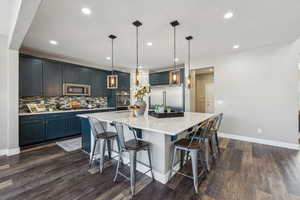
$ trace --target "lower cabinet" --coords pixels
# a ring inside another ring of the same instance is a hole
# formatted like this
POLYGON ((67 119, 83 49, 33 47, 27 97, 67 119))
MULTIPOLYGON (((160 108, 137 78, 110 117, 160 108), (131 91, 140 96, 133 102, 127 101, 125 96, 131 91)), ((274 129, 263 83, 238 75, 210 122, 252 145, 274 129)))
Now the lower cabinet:
MULTIPOLYGON (((54 114, 43 114, 24 116, 20 116, 19 129, 19 142, 20 146, 24 146, 32 144, 39 143, 69 136, 80 135, 83 131, 89 134, 85 137, 84 146, 89 145, 90 141, 90 131, 85 129, 89 129, 88 123, 87 119, 83 128, 82 127, 82 123, 79 117, 75 116, 78 114, 92 113, 96 111, 84 111, 82 112, 73 112, 54 114)), ((111 110, 102 110, 98 112, 113 111, 111 110)))
POLYGON ((66 121, 64 117, 65 116, 51 116, 45 118, 45 124, 46 140, 50 140, 59 138, 64 137, 64 133, 66 128, 66 121))
POLYGON ((20 146, 24 146, 27 145, 44 141, 45 137, 44 126, 44 122, 42 119, 38 118, 32 118, 31 116, 31 118, 20 120, 20 129, 19 127, 20 132, 19 134, 20 146))

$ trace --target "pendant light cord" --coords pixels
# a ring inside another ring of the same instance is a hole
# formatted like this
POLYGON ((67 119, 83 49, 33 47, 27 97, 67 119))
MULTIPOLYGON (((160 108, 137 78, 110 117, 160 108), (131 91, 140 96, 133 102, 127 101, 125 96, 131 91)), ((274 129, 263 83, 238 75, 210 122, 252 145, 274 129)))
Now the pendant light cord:
POLYGON ((112 59, 111 57, 112 63, 111 61, 112 65, 112 76, 114 73, 114 47, 113 38, 112 40, 112 59))
POLYGON ((188 40, 188 66, 189 64, 188 70, 190 76, 190 40, 188 40))
POLYGON ((138 27, 136 27, 136 50, 137 50, 136 54, 137 52, 136 57, 136 62, 137 64, 136 69, 136 73, 138 73, 138 67, 139 63, 138 54, 138 47, 139 49, 138 40, 138 27))
POLYGON ((175 71, 177 69, 176 62, 176 26, 174 26, 174 65, 175 71))

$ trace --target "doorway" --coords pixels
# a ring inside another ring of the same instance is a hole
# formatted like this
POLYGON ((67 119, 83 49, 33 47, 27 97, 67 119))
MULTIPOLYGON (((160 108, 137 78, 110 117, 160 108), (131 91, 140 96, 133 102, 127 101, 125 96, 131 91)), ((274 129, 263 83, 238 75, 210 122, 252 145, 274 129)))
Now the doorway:
POLYGON ((212 67, 207 67, 209 68, 204 68, 193 70, 191 74, 192 74, 192 85, 194 85, 191 90, 191 111, 193 112, 210 113, 214 113, 215 107, 215 97, 214 76, 214 68, 212 67))

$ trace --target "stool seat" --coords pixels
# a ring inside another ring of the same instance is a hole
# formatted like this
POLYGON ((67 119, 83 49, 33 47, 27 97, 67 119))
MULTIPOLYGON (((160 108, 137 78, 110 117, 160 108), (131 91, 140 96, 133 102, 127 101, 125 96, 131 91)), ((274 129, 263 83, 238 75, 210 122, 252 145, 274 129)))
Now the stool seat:
POLYGON ((179 147, 193 149, 199 149, 201 147, 201 143, 200 143, 197 141, 192 141, 191 143, 191 140, 186 138, 182 139, 181 139, 175 142, 174 145, 179 147))
POLYGON ((117 133, 115 132, 106 131, 95 135, 96 138, 99 139, 109 139, 113 138, 117 136, 117 133))
POLYGON ((132 140, 126 141, 125 144, 125 148, 128 150, 139 150, 144 149, 150 146, 150 143, 144 141, 133 139, 132 140))

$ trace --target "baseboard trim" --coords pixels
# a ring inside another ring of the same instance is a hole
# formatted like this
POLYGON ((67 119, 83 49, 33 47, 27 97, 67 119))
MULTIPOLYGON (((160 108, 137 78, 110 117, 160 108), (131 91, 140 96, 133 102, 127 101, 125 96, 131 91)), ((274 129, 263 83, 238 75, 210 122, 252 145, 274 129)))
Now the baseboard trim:
POLYGON ((0 156, 3 155, 10 156, 15 155, 20 153, 20 148, 18 147, 19 148, 8 149, 4 149, 0 150, 0 156))
POLYGON ((272 140, 261 139, 249 137, 236 135, 232 134, 224 133, 220 133, 218 134, 220 137, 232 139, 249 142, 255 143, 268 145, 285 148, 296 150, 299 150, 299 144, 288 143, 284 142, 280 142, 272 140))

